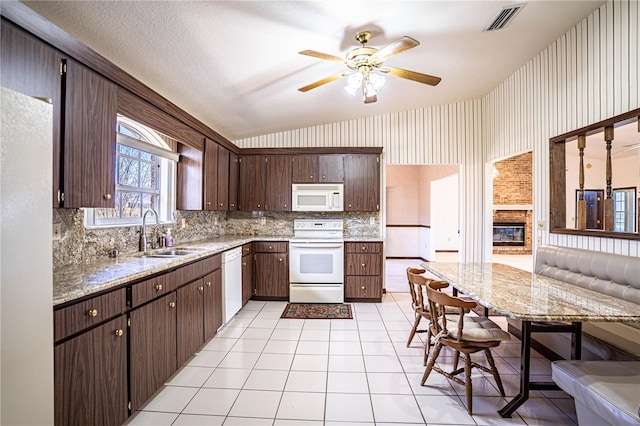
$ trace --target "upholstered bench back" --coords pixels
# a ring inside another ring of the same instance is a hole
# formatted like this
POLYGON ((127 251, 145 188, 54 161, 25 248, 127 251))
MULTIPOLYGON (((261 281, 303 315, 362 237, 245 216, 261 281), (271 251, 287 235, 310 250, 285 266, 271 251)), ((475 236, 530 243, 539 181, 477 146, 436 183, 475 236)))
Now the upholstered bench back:
MULTIPOLYGON (((550 246, 541 246, 536 253, 535 273, 570 283, 574 285, 636 303, 640 305, 640 258, 564 247, 550 246)), ((626 323, 587 322, 583 324, 583 332, 609 345, 619 349, 635 358, 640 360, 640 323, 624 322, 626 323)), ((586 343, 592 352, 597 353, 598 359, 610 359, 614 354, 604 346, 583 341, 583 347, 586 343)))
POLYGON ((570 283, 575 285, 625 300, 640 304, 640 258, 564 247, 544 246, 537 249, 535 273, 570 283))

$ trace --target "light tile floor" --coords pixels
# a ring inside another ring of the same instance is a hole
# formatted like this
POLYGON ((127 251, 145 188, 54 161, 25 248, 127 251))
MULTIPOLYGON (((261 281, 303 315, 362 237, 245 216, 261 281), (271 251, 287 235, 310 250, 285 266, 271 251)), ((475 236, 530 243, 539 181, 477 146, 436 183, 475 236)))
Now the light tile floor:
MULTIPOLYGON (((495 412, 507 402, 500 396, 491 376, 477 371, 473 376, 473 417, 467 414, 464 388, 433 372, 424 387, 419 385, 423 371, 421 334, 407 349, 406 342, 413 318, 408 293, 386 293, 382 303, 352 303, 354 320, 301 320, 279 319, 287 303, 251 301, 166 383, 148 403, 128 421, 132 425, 318 425, 337 426, 356 425, 495 425, 500 424, 577 425, 573 400, 562 391, 531 392, 531 398, 509 419, 502 418, 495 412)), ((519 341, 514 338, 493 351, 509 400, 518 390, 519 341)), ((532 380, 550 380, 550 361, 534 352, 532 363, 532 380)), ((448 352, 440 363, 446 365, 453 361, 448 352)), ((505 323, 500 317, 491 317, 504 327, 505 323)), ((399 270, 403 264, 390 266, 399 270)), ((482 361, 481 355, 474 360, 482 361)))

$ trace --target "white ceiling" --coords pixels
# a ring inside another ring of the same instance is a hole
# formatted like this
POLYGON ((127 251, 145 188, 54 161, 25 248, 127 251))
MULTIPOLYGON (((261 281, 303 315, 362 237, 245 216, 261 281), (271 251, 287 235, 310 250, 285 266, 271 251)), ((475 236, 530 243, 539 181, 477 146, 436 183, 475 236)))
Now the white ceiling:
POLYGON ((503 7, 522 2, 508 1, 118 1, 27 1, 27 5, 222 135, 231 140, 309 126, 475 99, 483 96, 603 3, 605 1, 530 1, 506 28, 493 32, 482 31, 503 7), (380 48, 406 35, 418 40, 421 45, 388 60, 385 64, 441 77, 441 83, 435 87, 389 76, 376 104, 364 105, 360 96, 352 97, 343 90, 346 80, 335 81, 305 93, 299 92, 298 88, 346 69, 344 65, 297 54, 300 50, 310 49, 342 57, 357 44, 353 36, 363 29, 374 33, 368 46, 380 48))

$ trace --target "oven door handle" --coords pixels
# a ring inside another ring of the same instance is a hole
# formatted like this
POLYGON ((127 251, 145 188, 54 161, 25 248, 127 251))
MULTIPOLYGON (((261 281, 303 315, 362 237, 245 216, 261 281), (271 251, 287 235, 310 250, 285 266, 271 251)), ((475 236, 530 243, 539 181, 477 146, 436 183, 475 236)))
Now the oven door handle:
POLYGON ((342 243, 291 243, 290 241, 290 247, 301 248, 343 248, 344 244, 342 243))

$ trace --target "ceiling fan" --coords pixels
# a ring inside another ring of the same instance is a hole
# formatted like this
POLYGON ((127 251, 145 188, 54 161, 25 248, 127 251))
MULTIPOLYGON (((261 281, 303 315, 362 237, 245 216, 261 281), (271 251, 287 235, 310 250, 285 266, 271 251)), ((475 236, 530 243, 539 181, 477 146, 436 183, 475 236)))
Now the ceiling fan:
POLYGON ((354 38, 362 45, 348 52, 345 59, 333 55, 311 50, 305 50, 298 53, 330 61, 345 63, 349 70, 322 79, 298 89, 300 92, 305 92, 341 78, 349 76, 348 83, 344 90, 355 96, 358 89, 362 90, 364 104, 377 102, 377 95, 384 84, 385 80, 382 74, 386 74, 434 86, 440 82, 442 78, 407 70, 383 65, 384 61, 403 52, 419 45, 418 41, 410 37, 405 36, 379 50, 365 45, 372 36, 371 32, 364 31, 358 33, 354 38))

